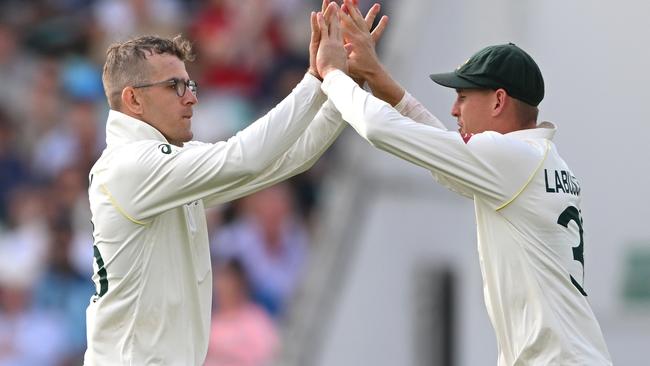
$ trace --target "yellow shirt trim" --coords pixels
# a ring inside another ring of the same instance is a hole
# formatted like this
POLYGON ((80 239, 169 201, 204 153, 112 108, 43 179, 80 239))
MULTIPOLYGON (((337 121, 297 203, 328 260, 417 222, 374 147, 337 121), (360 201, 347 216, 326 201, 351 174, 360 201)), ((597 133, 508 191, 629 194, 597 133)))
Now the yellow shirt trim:
POLYGON ((110 201, 112 206, 116 209, 125 217, 129 220, 136 224, 145 226, 146 224, 147 223, 137 220, 126 213, 121 207, 114 199, 113 197, 108 190, 102 183, 100 186, 101 191, 105 194, 106 194, 110 201))
POLYGON ((547 156, 550 149, 550 144, 548 140, 545 140, 546 144, 546 149, 543 158, 535 170, 531 175, 527 181, 515 195, 509 200, 500 206, 496 208, 496 212, 504 208, 514 201, 525 189, 530 183, 532 181, 534 177, 542 166, 547 156))

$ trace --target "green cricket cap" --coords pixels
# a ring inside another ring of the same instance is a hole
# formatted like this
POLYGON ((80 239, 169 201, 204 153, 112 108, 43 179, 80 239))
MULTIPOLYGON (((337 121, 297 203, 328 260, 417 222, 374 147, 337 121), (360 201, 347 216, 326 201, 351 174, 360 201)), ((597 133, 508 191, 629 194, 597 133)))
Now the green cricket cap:
POLYGON ((458 89, 495 89, 503 88, 510 96, 533 106, 538 106, 544 96, 544 82, 540 69, 531 56, 513 43, 489 46, 479 51, 454 71, 449 73, 431 74, 430 78, 435 82, 443 86, 458 89))

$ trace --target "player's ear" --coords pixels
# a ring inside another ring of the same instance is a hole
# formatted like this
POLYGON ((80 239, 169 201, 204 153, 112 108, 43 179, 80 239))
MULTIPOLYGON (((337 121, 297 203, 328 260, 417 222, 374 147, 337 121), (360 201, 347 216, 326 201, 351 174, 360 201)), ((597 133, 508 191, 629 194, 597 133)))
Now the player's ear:
POLYGON ((121 98, 123 108, 132 113, 137 115, 141 115, 143 111, 142 96, 138 94, 134 88, 130 86, 126 86, 122 91, 121 98))
POLYGON ((503 113, 503 111, 506 105, 508 96, 506 91, 504 89, 500 88, 494 92, 494 95, 492 109, 492 116, 495 117, 503 113))

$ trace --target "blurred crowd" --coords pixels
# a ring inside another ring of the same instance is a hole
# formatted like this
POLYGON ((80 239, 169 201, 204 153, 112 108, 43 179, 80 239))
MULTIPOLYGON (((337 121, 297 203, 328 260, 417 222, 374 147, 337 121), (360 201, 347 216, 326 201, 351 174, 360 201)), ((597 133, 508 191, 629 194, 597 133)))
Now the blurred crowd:
MULTIPOLYGON (((201 87, 192 125, 197 140, 211 142, 226 138, 256 119, 283 98, 303 76, 308 64, 309 12, 320 7, 320 0, 1 0, 0 11, 0 365, 81 365, 85 344, 85 309, 95 289, 91 279, 93 269, 92 232, 87 194, 87 173, 104 147, 105 121, 108 111, 101 83, 101 71, 107 45, 143 34, 167 36, 182 34, 193 41, 198 60, 188 65, 188 71, 201 87)), ((241 200, 209 211, 214 277, 213 328, 207 365, 264 365, 279 347, 278 331, 304 269, 310 250, 310 232, 314 221, 313 208, 318 200, 318 183, 327 165, 327 156, 309 172, 241 200)))

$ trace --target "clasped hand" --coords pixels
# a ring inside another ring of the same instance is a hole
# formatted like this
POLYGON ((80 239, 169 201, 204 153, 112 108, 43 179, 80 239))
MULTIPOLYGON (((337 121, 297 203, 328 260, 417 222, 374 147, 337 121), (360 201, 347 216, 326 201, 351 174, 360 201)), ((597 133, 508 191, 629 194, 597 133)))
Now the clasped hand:
POLYGON ((330 72, 337 69, 349 74, 357 83, 362 84, 380 70, 381 66, 375 50, 375 45, 385 29, 388 21, 386 16, 382 17, 375 29, 371 32, 372 25, 380 9, 380 4, 374 4, 368 12, 365 18, 361 15, 355 0, 344 0, 341 6, 332 1, 324 0, 321 11, 311 13, 310 65, 309 72, 322 79, 330 72))

